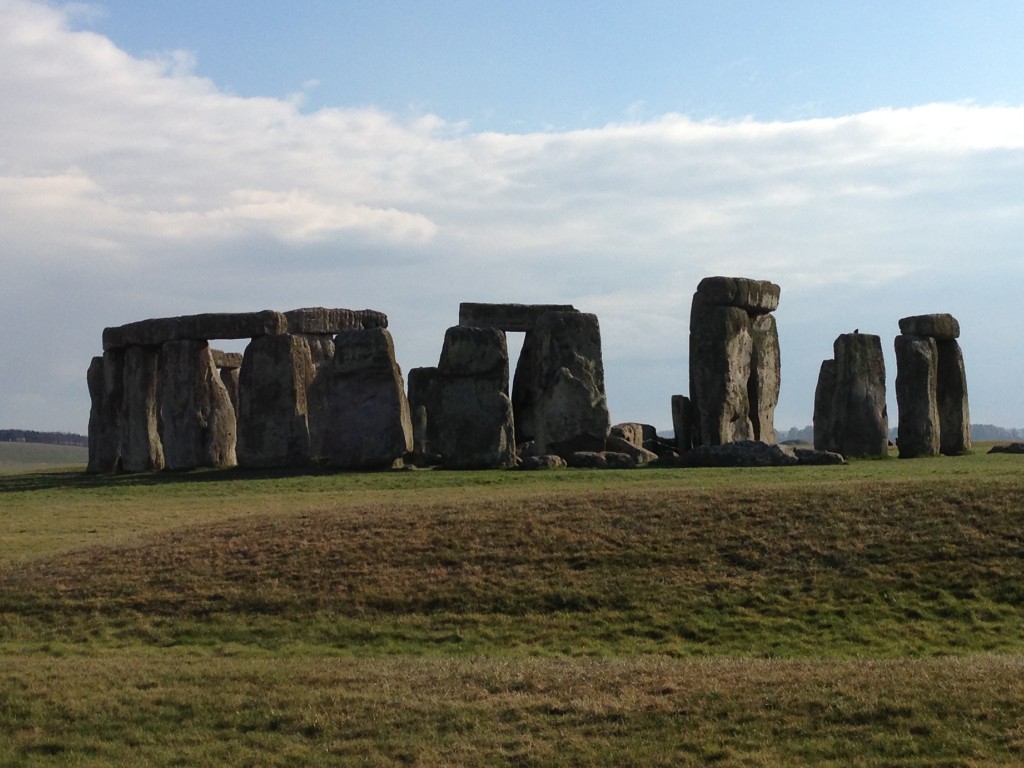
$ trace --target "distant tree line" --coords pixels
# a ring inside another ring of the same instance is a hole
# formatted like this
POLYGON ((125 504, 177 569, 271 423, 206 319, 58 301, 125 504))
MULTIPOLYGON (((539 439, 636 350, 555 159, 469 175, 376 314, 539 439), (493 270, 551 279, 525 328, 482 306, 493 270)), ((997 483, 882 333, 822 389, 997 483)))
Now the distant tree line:
MULTIPOLYGON (((971 440, 984 441, 1019 440, 1024 439, 1024 428, 1009 428, 986 424, 971 424, 971 440)), ((777 438, 780 442, 787 441, 802 441, 813 442, 813 426, 806 426, 801 428, 794 427, 787 430, 781 430, 777 432, 777 438)), ((897 427, 893 426, 890 430, 890 437, 894 442, 897 438, 897 427)))
POLYGON ((88 438, 82 435, 63 432, 44 432, 29 430, 6 429, 0 431, 0 442, 14 442, 37 443, 65 445, 88 447, 88 438))

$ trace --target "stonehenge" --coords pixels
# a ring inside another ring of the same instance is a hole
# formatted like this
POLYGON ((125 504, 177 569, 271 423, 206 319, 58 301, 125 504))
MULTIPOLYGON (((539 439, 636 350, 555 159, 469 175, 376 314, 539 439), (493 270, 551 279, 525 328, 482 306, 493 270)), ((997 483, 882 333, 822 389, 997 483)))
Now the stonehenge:
POLYGON ((179 470, 201 467, 277 467, 325 465, 353 468, 389 466, 412 449, 411 419, 384 312, 315 307, 284 312, 220 313, 145 320, 103 330, 103 355, 92 359, 87 376, 91 401, 88 472, 179 470), (223 352, 209 347, 212 339, 250 339, 243 355, 223 352), (374 416, 371 429, 363 422, 369 413, 374 416))
POLYGON ((781 287, 768 281, 718 276, 704 278, 699 284, 692 300, 690 320, 689 397, 677 396, 673 399, 672 414, 679 449, 681 453, 700 445, 719 445, 748 439, 771 444, 775 442, 774 413, 780 390, 780 351, 776 323, 771 313, 778 307, 781 287))
MULTIPOLYGON (((239 467, 248 468, 329 467, 350 470, 374 470, 413 465, 451 469, 667 466, 747 466, 834 463, 848 457, 886 457, 889 443, 884 360, 879 336, 856 332, 838 335, 831 358, 822 362, 814 395, 814 449, 776 445, 774 414, 781 386, 781 354, 775 318, 781 288, 770 281, 716 276, 702 279, 693 295, 689 328, 689 395, 670 398, 675 442, 660 437, 653 426, 629 422, 612 425, 605 390, 600 327, 596 316, 564 304, 460 304, 458 324, 446 330, 437 366, 409 370, 407 390, 384 312, 317 307, 278 312, 222 313, 151 319, 103 329, 102 354, 92 359, 86 375, 90 398, 88 472, 96 473, 239 467), (520 355, 513 372, 506 338, 508 332, 525 334, 520 355), (215 339, 247 339, 244 352, 226 352, 210 346, 215 339)), ((949 314, 903 317, 896 340, 899 456, 961 455, 970 450, 969 408, 958 321, 949 314)))
POLYGON ((880 336, 855 332, 838 335, 833 344, 834 358, 822 362, 814 397, 814 447, 818 450, 838 453, 846 457, 882 457, 888 454, 888 418, 886 400, 885 367, 880 336))
POLYGON ((964 361, 958 341, 960 330, 958 320, 948 313, 905 317, 899 320, 900 334, 895 339, 897 367, 896 390, 899 413, 897 444, 900 458, 909 458, 940 455, 959 455, 968 452, 971 446, 968 399, 964 361))

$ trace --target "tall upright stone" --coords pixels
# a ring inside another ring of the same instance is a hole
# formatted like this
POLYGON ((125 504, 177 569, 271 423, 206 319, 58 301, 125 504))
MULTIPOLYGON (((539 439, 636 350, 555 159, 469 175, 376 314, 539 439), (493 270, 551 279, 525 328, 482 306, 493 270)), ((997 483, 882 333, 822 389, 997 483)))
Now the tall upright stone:
POLYGON ((476 469, 510 467, 514 465, 516 452, 513 410, 508 394, 509 364, 505 333, 497 328, 479 328, 459 325, 447 329, 437 370, 436 389, 436 421, 437 447, 443 466, 453 469, 476 469))
POLYGON ((775 441, 774 412, 778 399, 780 383, 780 354, 776 324, 770 313, 778 307, 780 288, 772 282, 728 277, 707 277, 699 284, 692 301, 690 319, 690 396, 696 416, 695 444, 714 445, 753 439, 771 443, 775 441))
POLYGON ((888 421, 886 400, 885 368, 880 337, 871 334, 851 333, 838 336, 834 343, 834 364, 829 372, 827 366, 823 366, 819 378, 820 397, 816 395, 815 420, 815 445, 817 449, 837 452, 847 457, 885 457, 888 452, 888 421), (831 403, 827 406, 823 401, 828 389, 829 378, 834 375, 831 403), (819 444, 819 435, 824 442, 819 444), (825 423, 819 424, 819 417, 825 423))
POLYGON ((165 464, 159 430, 158 393, 159 351, 157 347, 134 345, 126 348, 124 354, 122 407, 119 421, 121 466, 125 472, 138 472, 162 469, 165 464))
POLYGON ((281 334, 255 337, 245 349, 239 380, 239 396, 237 458, 239 465, 245 467, 283 467, 308 465, 311 461, 307 392, 314 376, 314 368, 307 342, 301 335, 281 334))
POLYGON ((895 338, 895 348, 897 368, 896 393, 899 412, 897 442, 900 458, 910 458, 939 455, 940 450, 940 423, 937 399, 938 359, 937 345, 933 338, 907 335, 900 335, 895 338))
POLYGON ((209 343, 205 341, 182 340, 165 342, 160 351, 160 414, 162 442, 166 469, 189 469, 199 467, 230 467, 236 465, 236 419, 230 396, 221 379, 209 343))
POLYGON ((414 368, 408 372, 408 397, 413 426, 414 454, 420 457, 428 457, 438 453, 438 448, 440 409, 440 380, 438 368, 435 366, 414 368))
POLYGON ((412 423, 402 375, 395 358, 393 341, 387 329, 379 327, 341 331, 334 341, 334 357, 320 368, 313 390, 317 413, 310 421, 314 453, 319 460, 336 467, 356 470, 389 468, 412 451, 412 423))
POLYGON ((822 451, 838 452, 838 442, 834 434, 833 413, 833 406, 836 389, 836 372, 834 359, 825 359, 821 364, 815 390, 813 413, 813 444, 816 449, 822 451))
POLYGON ((968 452, 971 446, 966 375, 962 352, 957 340, 960 334, 959 321, 948 313, 904 317, 898 322, 902 334, 896 338, 898 376, 917 382, 916 386, 905 391, 900 398, 899 445, 901 457, 909 458, 939 454, 958 455, 968 452), (919 372, 924 363, 921 358, 926 358, 931 375, 926 380, 920 377, 919 372), (919 354, 899 356, 901 350, 916 349, 919 354))
POLYGON ((87 471, 93 473, 116 471, 120 465, 120 420, 123 396, 124 376, 123 350, 109 350, 101 356, 94 357, 88 369, 87 378, 91 401, 89 424, 89 447, 87 471))
POLYGON ((517 427, 516 438, 518 442, 535 441, 537 454, 550 453, 567 457, 577 451, 603 451, 611 425, 605 390, 600 331, 597 317, 590 313, 551 311, 542 314, 525 338, 513 385, 512 401, 517 427))

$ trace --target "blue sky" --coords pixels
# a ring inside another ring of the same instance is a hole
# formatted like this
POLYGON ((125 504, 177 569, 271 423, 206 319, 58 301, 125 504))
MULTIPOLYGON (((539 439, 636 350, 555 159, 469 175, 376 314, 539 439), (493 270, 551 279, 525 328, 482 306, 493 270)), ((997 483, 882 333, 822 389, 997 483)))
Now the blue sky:
POLYGON ((961 322, 973 421, 1024 426, 1018 322, 1024 233, 1024 4, 1014 2, 703 3, 379 2, 49 2, 0 0, 0 232, 4 232, 0 357, 12 362, 0 367, 0 426, 85 431, 89 407, 84 374, 104 327, 155 316, 323 305, 387 311, 403 370, 436 363, 445 328, 457 321, 459 301, 569 302, 600 317, 612 418, 670 425, 669 397, 687 390, 687 330, 691 293, 706 274, 730 274, 773 280, 783 287, 778 317, 784 371, 777 427, 809 424, 817 370, 837 334, 855 329, 881 335, 889 366, 891 423, 896 424, 892 340, 904 315, 951 311, 961 322))

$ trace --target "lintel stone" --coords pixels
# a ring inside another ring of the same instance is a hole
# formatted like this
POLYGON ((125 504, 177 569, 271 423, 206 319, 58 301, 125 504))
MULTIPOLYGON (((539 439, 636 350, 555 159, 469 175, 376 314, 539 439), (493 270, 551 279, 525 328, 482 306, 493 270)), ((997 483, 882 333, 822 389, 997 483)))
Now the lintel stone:
POLYGON ((578 312, 572 305, 512 304, 481 303, 464 302, 460 304, 459 325, 464 326, 484 328, 495 328, 508 332, 527 332, 533 329, 543 315, 549 312, 578 312))

